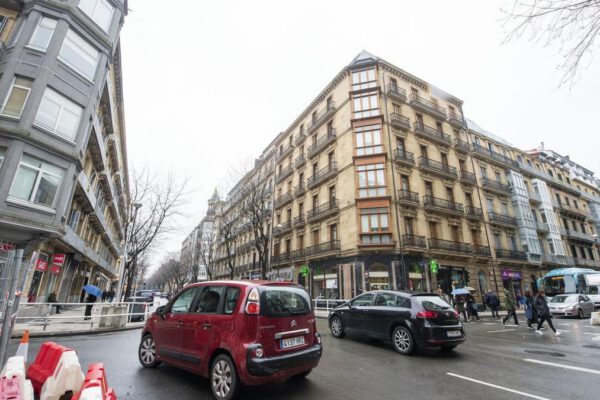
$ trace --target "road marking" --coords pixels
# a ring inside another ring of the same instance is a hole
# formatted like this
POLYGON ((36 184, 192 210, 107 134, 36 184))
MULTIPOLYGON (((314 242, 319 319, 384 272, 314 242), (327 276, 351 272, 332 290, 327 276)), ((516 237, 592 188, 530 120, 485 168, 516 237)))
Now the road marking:
POLYGON ((480 384, 501 390, 507 391, 513 393, 518 394, 523 396, 540 400, 548 400, 550 399, 539 396, 523 392, 508 388, 482 381, 452 373, 447 372, 447 376, 448 375, 465 380, 480 384))
POLYGON ((540 364, 557 367, 561 368, 574 370, 582 372, 586 372, 600 375, 600 370, 596 370, 585 368, 573 366, 559 364, 540 360, 532 359, 524 359, 524 361, 529 362, 540 364))
POLYGON ((567 333, 571 331, 567 330, 557 329, 558 332, 563 332, 567 333))
POLYGON ((487 331, 487 333, 496 333, 501 332, 516 331, 516 329, 503 329, 503 330, 487 331))
POLYGON ((600 333, 593 333, 587 332, 583 332, 583 334, 590 335, 600 335, 600 333))
POLYGON ((489 325, 497 325, 497 323, 493 322, 486 322, 482 324, 489 325))

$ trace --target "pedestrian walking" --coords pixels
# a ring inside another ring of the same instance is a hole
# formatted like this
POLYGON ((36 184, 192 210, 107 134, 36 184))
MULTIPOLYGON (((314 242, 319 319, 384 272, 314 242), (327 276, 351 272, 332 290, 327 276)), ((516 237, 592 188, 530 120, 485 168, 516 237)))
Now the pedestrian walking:
POLYGON ((101 302, 103 302, 107 301, 108 293, 107 289, 106 291, 105 289, 101 294, 101 302))
POLYGON ((490 307, 492 314, 492 318, 500 318, 498 311, 498 310, 500 303, 498 296, 491 290, 488 290, 488 292, 485 296, 484 300, 486 304, 490 307))
POLYGON ((468 322, 468 319, 467 314, 465 308, 465 300, 463 296, 455 296, 455 303, 456 309, 459 314, 459 315, 463 315, 464 322, 468 322))
POLYGON ((550 312, 549 308, 545 294, 543 290, 539 290, 537 296, 534 301, 534 306, 536 311, 539 318, 539 321, 537 326, 536 333, 542 335, 543 333, 541 329, 544 322, 547 321, 549 326, 555 334, 555 336, 559 336, 561 333, 556 330, 552 322, 552 315, 550 312))
POLYGON ((110 291, 109 289, 108 296, 108 302, 111 302, 112 303, 114 299, 115 295, 115 292, 112 288, 110 291))
POLYGON ((471 294, 467 294, 467 307, 470 313, 471 318, 474 322, 474 320, 480 321, 480 318, 478 314, 478 308, 474 298, 471 294))
POLYGON ((84 316, 85 316, 84 320, 91 320, 91 316, 93 305, 93 303, 95 303, 97 299, 97 297, 91 294, 88 294, 88 295, 85 302, 89 304, 87 306, 86 304, 85 312, 84 316))
MULTIPOLYGON (((53 292, 49 294, 47 300, 48 303, 57 303, 57 298, 55 293, 53 292)), ((60 305, 56 304, 52 304, 51 307, 55 309, 55 313, 58 314, 60 314, 60 305)))
POLYGON ((511 315, 514 319, 514 321, 515 325, 519 325, 516 312, 516 308, 515 301, 508 290, 504 289, 505 301, 505 306, 507 310, 507 316, 502 320, 503 324, 506 324, 507 322, 511 317, 511 315))
POLYGON ((538 323, 537 313, 535 309, 534 304, 535 299, 530 290, 527 290, 525 293, 524 299, 525 315, 527 319, 527 324, 528 328, 533 329, 532 323, 538 323))

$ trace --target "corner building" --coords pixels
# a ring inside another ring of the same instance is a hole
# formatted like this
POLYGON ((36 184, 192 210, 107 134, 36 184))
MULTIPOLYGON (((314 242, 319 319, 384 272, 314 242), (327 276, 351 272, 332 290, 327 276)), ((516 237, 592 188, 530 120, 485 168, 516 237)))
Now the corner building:
MULTIPOLYGON (((44 1, 0 1, 2 21, 0 64, 0 230, 0 241, 25 249, 24 267, 31 266, 25 289, 28 301, 45 301, 49 293, 55 292, 59 301, 80 301, 83 297, 81 287, 89 282, 107 290, 118 280, 123 264, 124 229, 129 201, 129 194, 119 35, 127 10, 127 0, 82 0, 44 1)), ((0 268, 7 261, 0 254, 0 268)))

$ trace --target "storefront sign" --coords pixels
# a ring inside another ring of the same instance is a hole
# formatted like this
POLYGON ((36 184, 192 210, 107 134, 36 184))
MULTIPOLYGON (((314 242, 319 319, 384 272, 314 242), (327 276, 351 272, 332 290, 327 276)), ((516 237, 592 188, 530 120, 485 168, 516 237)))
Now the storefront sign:
POLYGON ((515 271, 505 270, 501 270, 501 276, 503 280, 513 279, 518 280, 522 279, 521 278, 521 272, 515 271))
POLYGON ((422 279, 423 277, 424 276, 420 273, 414 272, 409 272, 409 279, 422 279))
POLYGON ((55 275, 56 275, 60 274, 61 270, 61 266, 54 264, 53 264, 50 269, 50 272, 55 275))
POLYGON ((42 259, 38 259, 36 263, 36 265, 35 269, 38 271, 46 271, 48 265, 47 261, 46 261, 42 259))
POLYGON ((292 281, 293 279, 293 273, 291 268, 282 268, 276 271, 276 277, 277 281, 292 281))
POLYGON ((261 277, 261 273, 259 272, 252 272, 250 275, 250 279, 260 279, 261 277))
POLYGON ((15 244, 10 243, 0 242, 0 251, 9 252, 14 250, 16 246, 15 245, 15 244))
POLYGON ((64 263, 66 255, 64 254, 54 254, 52 257, 52 264, 59 266, 62 266, 64 263))

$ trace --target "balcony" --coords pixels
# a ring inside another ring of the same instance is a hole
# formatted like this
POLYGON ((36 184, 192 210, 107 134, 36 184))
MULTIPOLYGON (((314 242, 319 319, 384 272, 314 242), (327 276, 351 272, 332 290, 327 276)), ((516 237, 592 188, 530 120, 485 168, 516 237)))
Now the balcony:
POLYGON ((573 262, 572 258, 564 255, 546 254, 542 254, 541 258, 541 262, 544 264, 561 265, 569 265, 573 264, 573 262))
POLYGON ((293 174, 293 167, 290 165, 280 170, 279 174, 277 174, 276 179, 276 183, 278 183, 282 181, 288 177, 293 174))
POLYGON ((81 188, 83 193, 85 194, 85 199, 88 201, 85 203, 87 210, 91 211, 96 207, 97 199, 90 184, 87 176, 86 176, 84 171, 82 171, 78 174, 77 181, 81 188))
POLYGON ((302 214, 293 219, 293 227, 297 229, 302 227, 305 226, 306 222, 305 216, 302 214))
POLYGON ((391 98, 404 102, 407 100, 406 91, 398 86, 397 84, 389 83, 387 86, 386 94, 391 98))
POLYGON ((306 139, 307 137, 306 132, 303 128, 296 137, 295 141, 295 145, 297 146, 304 142, 306 139))
POLYGON ((280 160, 284 158, 293 152, 294 148, 293 144, 289 143, 288 143, 281 146, 278 152, 277 159, 278 160, 280 160))
POLYGON ((415 133, 419 136, 425 139, 430 140, 442 145, 447 146, 452 146, 452 141, 450 135, 444 133, 436 128, 426 125, 422 122, 418 121, 414 121, 414 127, 415 133))
POLYGON ((420 110, 429 114, 437 118, 445 120, 447 116, 444 108, 416 94, 412 94, 410 97, 410 104, 416 109, 420 110))
POLYGON ((307 212, 307 221, 311 222, 326 218, 339 212, 339 204, 337 200, 332 200, 332 201, 316 207, 311 210, 307 212))
POLYGON ((585 241, 593 243, 594 239, 591 235, 571 229, 561 229, 560 231, 563 236, 567 236, 571 238, 585 241))
POLYGON ((397 200, 399 204, 401 204, 411 206, 418 206, 419 204, 419 196, 417 192, 414 192, 406 190, 400 189, 402 190, 398 190, 398 198, 397 200))
POLYGON ((542 201, 540 194, 535 192, 530 192, 528 193, 529 197, 529 201, 536 204, 540 204, 542 201))
POLYGON ((466 206, 465 209, 467 219, 472 220, 483 220, 484 217, 482 209, 472 206, 466 206))
POLYGON ((511 189, 509 185, 496 180, 485 177, 481 178, 482 186, 484 190, 502 195, 511 195, 511 189))
POLYGON ((451 125, 457 128, 462 128, 464 127, 464 123, 463 118, 458 114, 450 112, 448 116, 448 120, 451 125))
POLYGON ((462 253, 470 255, 472 254, 472 248, 471 244, 462 242, 455 241, 451 241, 439 239, 431 238, 429 241, 429 246, 430 250, 438 250, 452 252, 462 253))
POLYGON ((65 233, 61 239, 64 242, 76 250, 80 254, 105 270, 111 276, 115 276, 117 272, 113 266, 111 265, 95 251, 93 247, 89 245, 74 231, 70 227, 66 226, 65 229, 65 233))
POLYGON ((491 257, 491 252, 490 247, 476 244, 474 244, 473 247, 473 254, 477 256, 491 257))
POLYGON ((291 220, 289 220, 279 224, 275 227, 273 227, 273 236, 275 237, 283 235, 288 233, 291 232, 292 228, 291 220))
POLYGON ((537 222, 536 223, 536 229, 538 233, 549 233, 549 227, 547 223, 537 222))
POLYGON ((316 155, 325 148, 331 143, 333 143, 336 139, 336 130, 332 128, 327 133, 327 134, 318 139, 315 143, 308 147, 307 154, 308 158, 311 158, 316 155))
POLYGON ((414 154, 410 152, 408 152, 402 149, 395 149, 394 152, 395 157, 394 160, 399 164, 410 167, 414 166, 415 164, 414 154))
POLYGON ((318 171, 312 176, 307 179, 307 189, 311 189, 319 184, 324 181, 336 175, 338 170, 337 168, 337 164, 334 160, 326 167, 318 171))
POLYGON ((291 260, 291 256, 290 253, 283 253, 281 254, 272 256, 271 259, 271 264, 275 265, 280 264, 287 262, 291 260))
POLYGON ((462 184, 471 185, 476 185, 477 183, 476 177, 475 174, 464 170, 460 170, 460 181, 462 184))
POLYGON ((517 226, 517 220, 516 218, 511 216, 493 212, 488 212, 488 218, 490 223, 492 224, 504 226, 509 227, 513 227, 513 228, 517 226))
POLYGON ((424 205, 426 210, 445 213, 446 214, 460 216, 464 216, 464 209, 462 204, 447 200, 427 195, 423 197, 424 205))
POLYGON ((477 158, 485 160, 494 164, 495 165, 499 165, 502 167, 514 168, 514 167, 518 166, 517 162, 508 157, 489 149, 484 147, 474 142, 471 146, 473 152, 473 156, 477 158))
POLYGON ((340 240, 333 240, 313 246, 307 247, 305 251, 306 256, 309 257, 319 255, 326 253, 337 252, 340 250, 340 240))
POLYGON ((590 213, 586 210, 562 203, 555 204, 557 203, 555 201, 554 207, 559 209, 562 213, 564 213, 577 216, 579 217, 590 218, 590 213))
POLYGON ((445 178, 452 179, 457 179, 458 177, 457 171, 455 167, 424 157, 419 157, 419 166, 421 170, 435 174, 445 178))
POLYGON ((294 189, 294 196, 297 197, 302 196, 306 191, 306 186, 304 182, 300 182, 294 189))
POLYGON ((574 257, 573 260, 575 265, 577 266, 593 268, 599 268, 600 266, 600 262, 597 260, 585 259, 574 257))
POLYGON ((302 249, 298 250, 292 251, 291 255, 291 259, 294 260, 305 258, 306 254, 305 253, 305 249, 302 249))
POLYGON ((304 155, 305 154, 302 154, 296 158, 294 164, 296 168, 300 168, 302 166, 306 163, 306 159, 304 155))
POLYGON ((402 244, 403 248, 406 249, 425 249, 426 247, 426 238, 423 236, 419 236, 410 234, 406 234, 401 236, 402 244))
POLYGON ((307 130, 308 134, 309 134, 316 129, 321 125, 331 116, 335 113, 335 102, 329 101, 325 108, 315 115, 312 119, 307 125, 307 130))
POLYGON ((390 124, 394 127, 403 130, 408 131, 411 127, 409 118, 398 113, 394 112, 390 114, 390 124))
POLYGON ((274 209, 278 209, 293 201, 293 196, 291 191, 287 191, 279 196, 278 198, 274 200, 274 209))
POLYGON ((522 251, 504 249, 498 248, 499 249, 495 249, 496 257, 497 258, 512 260, 528 261, 526 260, 528 260, 526 252, 522 251))
POLYGON ((470 148, 468 142, 458 139, 454 139, 453 143, 456 151, 461 152, 467 154, 470 152, 470 148))

